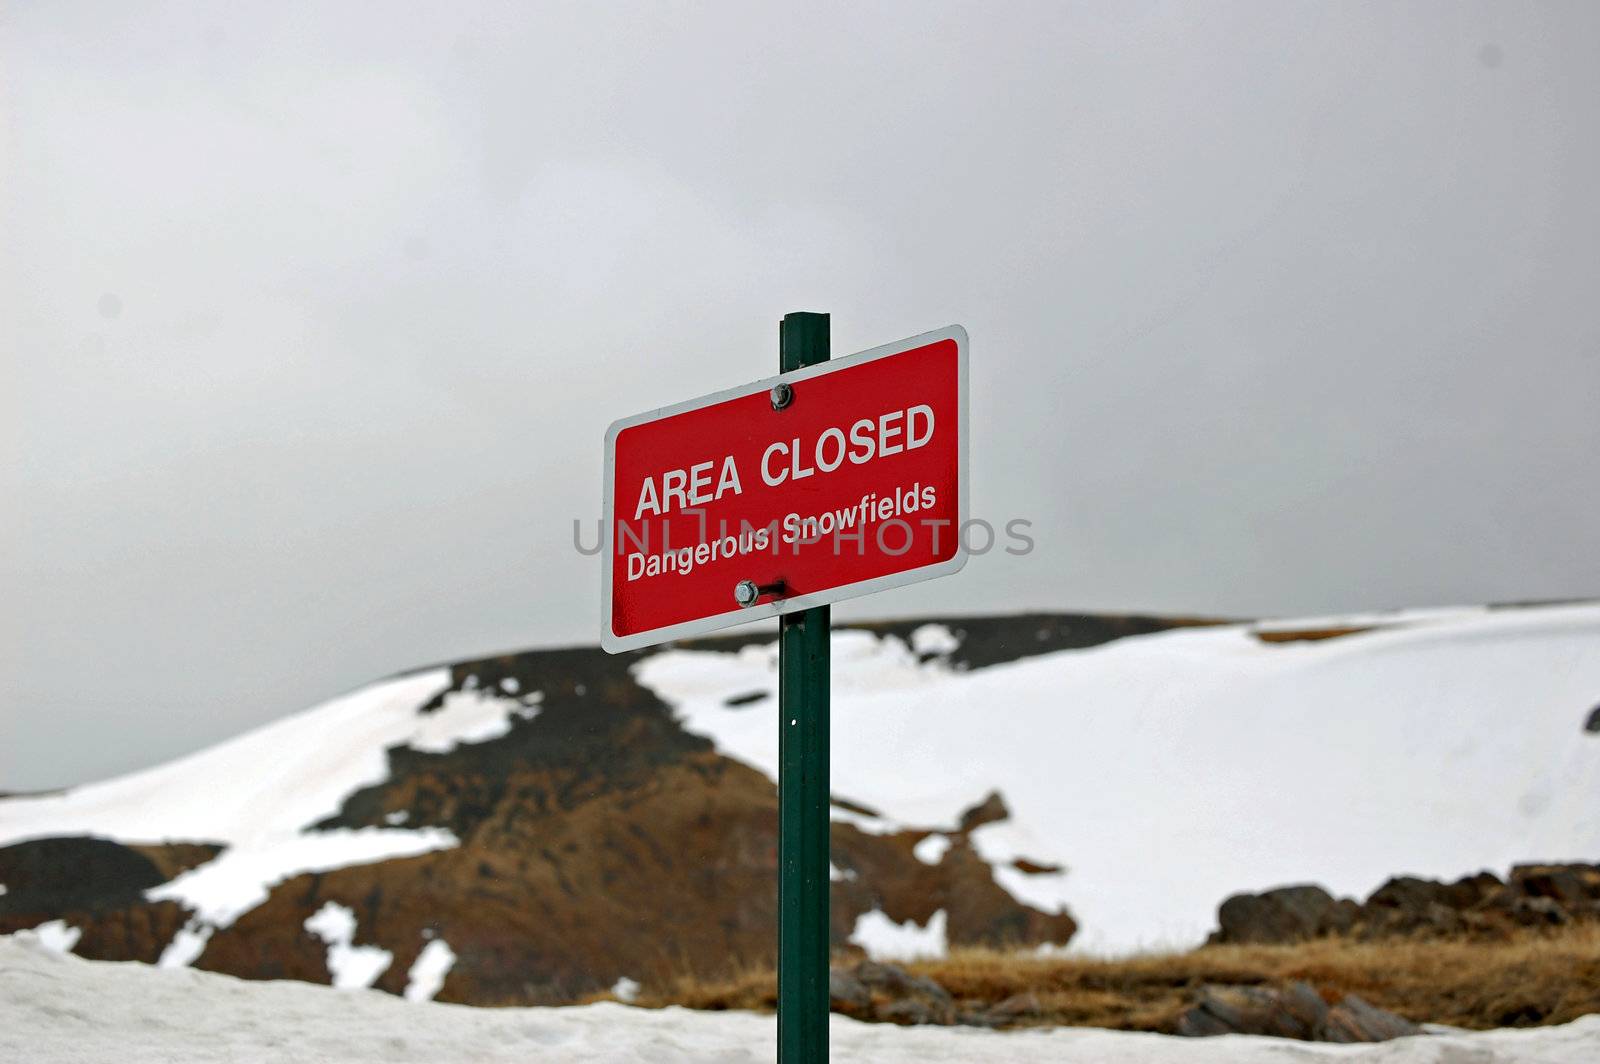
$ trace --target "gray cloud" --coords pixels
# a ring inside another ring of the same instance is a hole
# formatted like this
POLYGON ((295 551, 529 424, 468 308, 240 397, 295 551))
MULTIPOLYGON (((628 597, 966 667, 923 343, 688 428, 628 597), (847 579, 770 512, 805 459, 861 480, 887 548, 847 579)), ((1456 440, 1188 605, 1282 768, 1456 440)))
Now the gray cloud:
POLYGON ((1035 521, 1033 555, 977 558, 961 576, 843 608, 846 617, 939 609, 1132 608, 1254 615, 1600 593, 1594 460, 1600 448, 1599 182, 1600 12, 1585 4, 1106 5, 550 5, 275 5, 15 7, 0 28, 0 162, 3 553, 0 558, 0 790, 76 782, 192 749, 376 675, 427 661, 534 643, 594 641, 599 571, 571 552, 571 520, 598 516, 601 437, 612 418, 772 372, 777 318, 789 309, 831 310, 840 354, 959 320, 973 335, 974 508, 1035 521))

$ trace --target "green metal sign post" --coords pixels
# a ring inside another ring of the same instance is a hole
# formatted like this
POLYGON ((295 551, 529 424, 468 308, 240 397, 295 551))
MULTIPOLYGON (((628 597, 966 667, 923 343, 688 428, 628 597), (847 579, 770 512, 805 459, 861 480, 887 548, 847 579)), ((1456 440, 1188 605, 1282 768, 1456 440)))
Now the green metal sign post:
POLYGON ((828 1060, 830 919, 830 603, 957 572, 967 560, 959 535, 937 529, 965 529, 967 509, 967 333, 957 324, 832 360, 829 315, 797 311, 780 320, 779 375, 616 421, 607 430, 603 495, 608 557, 602 571, 602 646, 615 654, 769 617, 779 619, 778 1056, 779 1064, 824 1064, 828 1060), (778 544, 820 544, 832 534, 831 549, 783 551, 778 544), (878 551, 865 552, 867 528, 874 530, 878 551), (936 530, 926 541, 914 531, 913 523, 936 530), (847 536, 856 552, 840 549, 847 536))
MULTIPOLYGON (((822 606, 780 617, 779 692, 780 725, 779 818, 778 1058, 780 1064, 818 1064, 828 1059, 830 796, 829 780, 830 648, 830 607, 822 606)), ((801 312, 785 315, 780 325, 780 374, 828 361, 830 354, 830 323, 828 314, 801 312)))

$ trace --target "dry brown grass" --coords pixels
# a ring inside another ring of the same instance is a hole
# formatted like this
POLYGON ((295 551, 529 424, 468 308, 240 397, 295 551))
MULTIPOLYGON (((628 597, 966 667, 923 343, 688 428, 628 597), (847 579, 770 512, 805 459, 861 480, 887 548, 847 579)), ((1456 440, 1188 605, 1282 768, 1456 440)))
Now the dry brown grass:
MULTIPOLYGON (((1071 1025, 1169 1032, 1178 1014, 1192 1002, 1202 984, 1275 984, 1295 980, 1308 980, 1332 1001, 1351 993, 1413 1020, 1475 1028, 1561 1023, 1600 1010, 1600 926, 1590 924, 1554 931, 1528 931, 1500 941, 1420 940, 1359 941, 1327 939, 1290 946, 1212 946, 1186 953, 1150 954, 1128 958, 1044 957, 1023 953, 976 949, 959 951, 946 959, 906 965, 911 971, 934 978, 954 995, 963 1009, 979 1010, 1018 994, 1034 994, 1040 1008, 1017 1022, 1036 1025, 1071 1025)), ((750 970, 723 980, 684 978, 661 991, 650 987, 640 1004, 655 1006, 677 1004, 700 1009, 773 1009, 776 984, 771 970, 750 970)))

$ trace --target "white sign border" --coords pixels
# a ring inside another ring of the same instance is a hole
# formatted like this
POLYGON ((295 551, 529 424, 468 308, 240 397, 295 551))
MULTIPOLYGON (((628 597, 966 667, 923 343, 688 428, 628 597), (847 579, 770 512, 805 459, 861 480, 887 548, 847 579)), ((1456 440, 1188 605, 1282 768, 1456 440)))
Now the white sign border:
POLYGON ((952 574, 963 568, 969 557, 960 534, 969 516, 969 439, 968 334, 961 325, 953 325, 909 338, 618 420, 609 426, 605 440, 602 548, 604 554, 601 645, 608 653, 620 653, 800 611, 952 574), (955 555, 945 561, 812 593, 746 607, 734 605, 731 584, 728 596, 731 608, 726 612, 620 637, 612 629, 613 554, 615 451, 617 435, 628 428, 752 394, 768 392, 779 381, 792 384, 951 339, 957 343, 958 379, 958 514, 955 555))

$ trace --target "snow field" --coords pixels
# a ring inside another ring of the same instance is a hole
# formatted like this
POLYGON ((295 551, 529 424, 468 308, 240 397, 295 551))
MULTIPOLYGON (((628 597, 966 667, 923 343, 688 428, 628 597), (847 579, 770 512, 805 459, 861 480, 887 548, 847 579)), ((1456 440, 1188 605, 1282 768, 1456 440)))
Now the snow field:
MULTIPOLYGON (((47 951, 24 934, 0 940, 0 1059, 43 1064, 86 1064, 112 1059, 128 1064, 168 1064, 173 1060, 265 1064, 435 1064, 440 1061, 642 1064, 768 1064, 775 1058, 775 1020, 764 1015, 639 1009, 613 1003, 568 1008, 479 1008, 406 1001, 374 991, 344 991, 294 982, 250 982, 199 971, 158 972, 147 966, 88 961, 47 951)), ((831 1059, 839 1064, 1040 1064, 1079 1060, 1105 1064, 1303 1064, 1323 1060, 1360 1064, 1584 1064, 1600 1057, 1600 1017, 1589 1017, 1564 1027, 1415 1037, 1377 1045, 1339 1046, 1236 1036, 1201 1039, 1083 1029, 1013 1032, 865 1024, 834 1015, 830 1021, 831 1059)))
MULTIPOLYGON (((883 814, 871 819, 836 809, 834 816, 874 831, 908 824, 953 827, 959 814, 994 788, 1002 791, 1013 819, 974 831, 973 842, 1015 896, 1047 910, 1065 903, 1083 925, 1074 948, 1110 953, 1193 946, 1214 926, 1216 906, 1229 894, 1312 880, 1338 893, 1364 896, 1391 875, 1457 876, 1531 860, 1594 860, 1600 847, 1600 737, 1583 733, 1583 719, 1600 698, 1600 606, 1470 609, 1385 616, 1383 630, 1317 642, 1264 643, 1245 625, 1182 629, 956 674, 938 660, 924 665, 901 641, 846 630, 834 636, 831 787, 883 814), (1066 867, 1062 874, 1031 875, 1007 866, 1016 856, 1066 867)), ((635 666, 636 678, 673 706, 688 729, 708 736, 725 753, 775 776, 777 762, 776 671, 772 647, 746 647, 736 652, 668 650, 635 666), (728 697, 763 690, 774 698, 746 706, 727 706, 728 697)))

